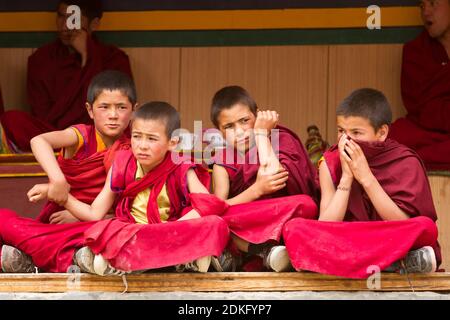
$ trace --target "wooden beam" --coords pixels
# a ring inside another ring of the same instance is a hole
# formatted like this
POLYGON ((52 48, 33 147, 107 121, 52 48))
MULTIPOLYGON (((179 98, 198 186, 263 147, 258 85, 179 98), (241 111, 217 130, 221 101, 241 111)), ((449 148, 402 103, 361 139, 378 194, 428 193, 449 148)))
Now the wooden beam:
MULTIPOLYGON (((183 291, 195 292, 272 291, 413 291, 405 275, 386 273, 381 274, 379 289, 371 290, 367 284, 367 280, 355 280, 304 272, 296 273, 209 273, 205 274, 189 273, 149 273, 134 275, 128 275, 126 278, 128 286, 127 292, 160 292, 183 291)), ((0 292, 18 292, 55 293, 75 291, 118 292, 123 292, 125 288, 124 283, 121 277, 113 276, 102 277, 88 274, 0 274, 0 292)), ((413 274, 409 275, 414 291, 450 291, 450 273, 435 273, 433 274, 413 274)))

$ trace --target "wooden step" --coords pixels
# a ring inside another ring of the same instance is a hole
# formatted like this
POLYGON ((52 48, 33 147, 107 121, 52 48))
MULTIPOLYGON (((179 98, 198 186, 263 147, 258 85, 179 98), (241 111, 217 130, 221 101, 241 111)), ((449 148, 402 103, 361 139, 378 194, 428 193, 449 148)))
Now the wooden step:
MULTIPOLYGON (((371 289, 365 279, 361 280, 349 279, 306 272, 275 273, 269 272, 262 273, 209 273, 205 274, 191 273, 149 273, 126 276, 127 292, 169 292, 177 291, 200 292, 226 292, 297 291, 412 291, 411 284, 415 291, 429 291, 433 292, 450 291, 450 273, 418 274, 409 274, 411 285, 405 275, 389 273, 382 273, 380 279, 380 287, 371 289)), ((108 276, 104 277, 87 274, 62 274, 48 273, 46 274, 0 274, 0 292, 23 292, 46 293, 58 293, 75 291, 108 292, 125 292, 125 285, 123 279, 117 276, 108 276)), ((373 285, 373 281, 369 281, 369 285, 373 285)))

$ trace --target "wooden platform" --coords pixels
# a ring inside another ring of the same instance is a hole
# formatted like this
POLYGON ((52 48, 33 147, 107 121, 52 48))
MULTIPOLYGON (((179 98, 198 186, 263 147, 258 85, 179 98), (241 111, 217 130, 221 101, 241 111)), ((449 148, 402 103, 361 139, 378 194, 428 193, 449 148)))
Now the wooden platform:
MULTIPOLYGON (((190 292, 249 292, 280 291, 286 292, 299 291, 351 291, 410 292, 412 289, 405 275, 386 273, 381 274, 379 289, 372 290, 368 288, 368 280, 361 280, 347 279, 304 272, 276 273, 210 273, 206 274, 186 273, 151 273, 136 275, 130 275, 126 277, 128 287, 126 292, 175 292, 179 291, 190 292)), ((115 276, 102 277, 88 274, 0 274, 0 292, 10 292, 57 293, 78 291, 89 292, 125 292, 125 286, 122 278, 115 276)), ((450 292, 450 273, 436 273, 431 275, 417 274, 409 275, 414 291, 450 292)))

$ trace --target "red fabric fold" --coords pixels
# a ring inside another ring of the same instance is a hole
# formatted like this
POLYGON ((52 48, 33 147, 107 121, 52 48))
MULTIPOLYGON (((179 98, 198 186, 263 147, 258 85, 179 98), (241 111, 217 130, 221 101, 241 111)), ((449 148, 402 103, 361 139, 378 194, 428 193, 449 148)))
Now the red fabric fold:
POLYGON ((258 244, 273 240, 279 242, 281 237, 283 226, 291 219, 301 217, 307 219, 317 219, 318 211, 316 203, 308 195, 295 195, 291 196, 272 199, 268 199, 230 206, 221 216, 227 223, 231 232, 243 239, 251 243, 258 244))
POLYGON ((377 266, 381 272, 395 262, 405 257, 409 251, 425 246, 434 246, 437 241, 438 230, 435 223, 429 217, 417 217, 402 221, 345 222, 326 222, 301 219, 294 219, 288 222, 283 231, 286 247, 292 263, 296 270, 304 270, 351 278, 367 278, 373 273, 369 267, 377 266))
POLYGON ((219 216, 209 216, 196 219, 144 225, 140 224, 134 224, 116 219, 99 222, 85 233, 87 243, 96 254, 101 253, 115 268, 128 271, 160 268, 189 262, 202 257, 212 255, 219 256, 228 242, 228 226, 219 216))

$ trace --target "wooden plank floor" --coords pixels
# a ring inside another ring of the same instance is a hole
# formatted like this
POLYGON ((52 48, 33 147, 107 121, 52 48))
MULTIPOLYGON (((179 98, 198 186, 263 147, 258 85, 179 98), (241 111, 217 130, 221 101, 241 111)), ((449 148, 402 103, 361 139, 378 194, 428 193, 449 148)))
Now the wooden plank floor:
MULTIPOLYGON (((272 273, 266 273, 210 273, 204 274, 188 273, 150 273, 135 275, 130 275, 126 277, 128 287, 126 292, 169 292, 177 291, 200 292, 224 292, 243 291, 247 292, 276 291, 404 291, 413 291, 405 275, 386 273, 381 274, 379 290, 369 290, 366 280, 345 279, 340 277, 326 276, 308 272, 272 273)), ((108 292, 122 292, 126 289, 122 278, 115 276, 102 277, 88 274, 53 274, 0 274, 0 292, 58 293, 75 291, 108 292)), ((431 275, 419 274, 410 274, 410 281, 415 291, 450 292, 450 273, 436 273, 431 275)))

